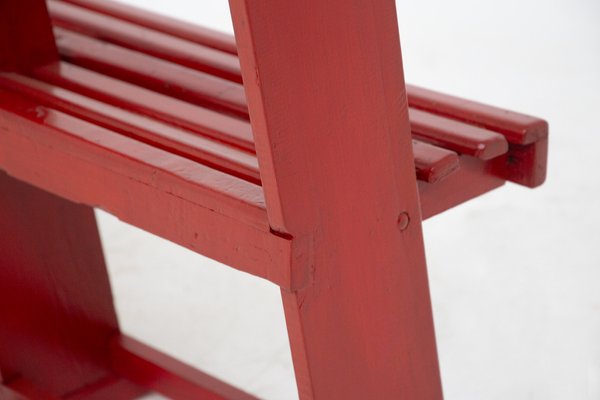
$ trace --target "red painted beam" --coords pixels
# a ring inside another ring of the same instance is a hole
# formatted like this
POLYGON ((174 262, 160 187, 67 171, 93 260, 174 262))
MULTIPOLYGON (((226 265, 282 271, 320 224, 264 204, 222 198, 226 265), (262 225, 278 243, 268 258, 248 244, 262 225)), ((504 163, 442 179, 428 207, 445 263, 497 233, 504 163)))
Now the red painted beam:
POLYGON ((149 394, 152 390, 136 384, 114 373, 110 373, 105 377, 91 384, 85 386, 64 396, 62 400, 138 400, 143 396, 149 394))
POLYGON ((55 25, 65 28, 75 30, 100 39, 141 51, 184 65, 189 66, 240 83, 239 64, 237 57, 233 55, 185 40, 148 28, 79 7, 56 1, 52 0, 47 2, 55 25))
MULTIPOLYGON (((435 117, 431 118, 431 114, 449 118, 504 135, 510 144, 509 154, 496 163, 492 171, 500 177, 530 187, 535 187, 544 183, 547 160, 547 149, 548 123, 542 119, 454 97, 407 84, 407 91, 409 106, 429 113, 425 122, 414 110, 414 123, 421 135, 439 134, 435 138, 431 138, 432 142, 439 144, 441 128, 449 128, 448 124, 437 125, 435 117)), ((69 0, 68 2, 86 8, 82 11, 95 11, 115 19, 137 24, 147 29, 168 33, 196 44, 209 45, 213 42, 212 36, 216 35, 230 54, 235 54, 235 39, 230 36, 228 40, 221 34, 202 28, 196 28, 191 24, 182 23, 178 25, 168 18, 163 24, 159 16, 149 13, 141 12, 136 8, 109 1, 85 0, 69 0)), ((464 142, 465 138, 452 137, 446 145, 461 145, 463 149, 448 147, 455 150, 487 159, 492 157, 505 146, 494 138, 491 143, 484 143, 483 149, 479 149, 480 142, 475 147, 464 142)), ((70 22, 72 28, 93 33, 89 26, 71 17, 70 22)), ((239 89, 233 99, 235 112, 241 112, 239 89)), ((95 21, 94 29, 103 30, 102 24, 112 20, 95 21)), ((61 15, 70 13, 69 7, 62 7, 61 15)), ((199 86, 186 84, 190 88, 199 86)), ((82 10, 76 7, 73 12, 82 10)), ((138 45, 133 47, 144 48, 138 45)), ((449 124, 455 125, 456 121, 449 124)))
POLYGON ((321 400, 384 399, 438 400, 442 398, 422 241, 420 215, 394 0, 366 0, 349 3, 344 0, 306 0, 301 2, 262 0, 229 0, 231 9, 249 109, 270 223, 274 230, 290 234, 304 248, 296 265, 307 265, 313 272, 308 285, 303 289, 282 294, 300 398, 321 400))
MULTIPOLYGON (((190 131, 114 105, 93 99, 51 84, 16 74, 0 74, 0 85, 20 93, 27 94, 32 100, 132 138, 211 167, 256 184, 261 184, 257 161, 254 154, 240 149, 234 146, 235 138, 226 137, 229 144, 202 136, 190 131)), ((155 108, 159 109, 164 103, 157 103, 155 108)))
MULTIPOLYGON (((58 28, 57 32, 58 44, 63 58, 82 66, 93 69, 103 74, 110 75, 167 95, 197 104, 204 105, 247 118, 247 107, 242 86, 225 80, 148 55, 58 28)), ((412 131, 414 137, 460 153, 484 159, 491 159, 507 152, 509 146, 503 135, 483 128, 416 109, 410 109, 410 115, 412 131)))
MULTIPOLYGON (((256 184, 261 185, 257 160, 254 154, 234 147, 237 142, 237 137, 232 137, 227 126, 220 128, 219 121, 215 122, 215 129, 224 143, 200 136, 185 129, 162 122, 144 115, 128 110, 122 106, 111 105, 47 83, 16 74, 0 74, 0 85, 28 95, 32 100, 83 119, 170 152, 204 164, 256 184)), ((458 159, 456 153, 424 143, 414 141, 413 150, 416 158, 415 167, 418 178, 431 183, 436 182, 458 168, 458 159)), ((108 93, 117 86, 120 93, 131 89, 144 109, 152 110, 149 115, 165 112, 169 114, 168 120, 185 120, 189 114, 193 114, 191 107, 179 109, 175 103, 170 111, 165 111, 165 105, 169 99, 154 98, 148 93, 138 93, 134 87, 112 80, 113 86, 108 86, 106 78, 96 84, 92 83, 99 76, 93 72, 82 77, 79 81, 86 82, 85 88, 95 88, 102 93, 108 93)), ((51 81, 71 82, 68 68, 53 68, 46 66, 37 74, 51 81), (62 73, 60 79, 54 76, 48 77, 52 71, 68 69, 62 73)), ((85 74, 85 70, 77 69, 75 75, 85 74)), ((246 130, 250 130, 250 126, 246 125, 246 130)), ((197 132, 204 129, 197 127, 197 132)), ((114 102, 119 105, 124 102, 114 102)))
MULTIPOLYGON (((543 138, 548 132, 542 120, 489 106, 454 98, 429 91, 409 86, 408 91, 409 104, 416 104, 410 110, 412 129, 415 137, 460 153, 484 159, 491 159, 507 152, 507 138, 510 142, 511 155, 492 169, 495 173, 506 179, 532 187, 541 184, 544 179, 546 146, 543 138), (526 145, 530 148, 518 150, 522 137, 532 137, 532 129, 540 131, 534 137, 542 138, 526 145), (448 109, 464 107, 466 103, 472 114, 468 119, 468 113, 460 111, 445 117, 448 109), (436 114, 435 104, 440 104, 441 115, 436 114), (425 105, 423 98, 428 101, 426 111, 417 108, 425 105)), ((245 117, 245 99, 240 85, 214 77, 207 80, 203 73, 135 51, 101 42, 94 39, 63 30, 58 30, 60 50, 67 59, 100 72, 133 82, 164 94, 238 115, 245 117)))
POLYGON ((19 377, 4 385, 0 384, 0 399, 5 400, 57 400, 62 399, 62 396, 54 395, 43 389, 36 386, 26 379, 19 377))
MULTIPOLYGON (((31 394, 36 390, 59 398, 104 376, 109 367, 109 360, 103 348, 118 329, 110 288, 94 214, 90 207, 74 203, 6 175, 0 171, 0 326, 0 368, 4 377, 4 384, 25 395, 40 398, 31 394)), ((5 139, 11 134, 3 129, 4 118, 0 115, 0 160, 10 148, 5 146, 5 139)), ((24 152, 15 152, 13 157, 23 163, 30 163, 33 156, 24 152)))
POLYGON ((494 158, 506 153, 508 150, 508 144, 506 138, 499 133, 461 122, 416 109, 409 109, 409 115, 412 134, 414 138, 425 140, 429 142, 463 154, 486 160, 494 158))
POLYGON ((257 398, 190 366, 183 363, 132 338, 122 335, 117 335, 111 343, 111 354, 113 368, 115 372, 139 385, 146 387, 171 398, 183 400, 189 399, 220 400, 257 400, 257 398))
POLYGON ((165 33, 209 47, 233 54, 237 53, 235 41, 231 35, 226 34, 177 19, 147 11, 147 10, 108 0, 62 0, 67 2, 145 27, 165 33))
POLYGON ((1 0, 0 5, 0 71, 24 71, 36 66, 49 62, 58 60, 58 53, 53 34, 45 0, 1 0))
POLYGON ((251 128, 247 122, 167 96, 70 64, 62 62, 57 64, 51 64, 32 70, 32 75, 36 78, 79 93, 92 98, 181 127, 204 136, 237 146, 248 151, 253 151, 254 147, 251 128))
POLYGON ((35 103, 15 93, 8 93, 0 91, 0 129, 4 130, 0 138, 0 168, 18 178, 73 201, 104 209, 127 222, 233 267, 270 280, 281 286, 290 288, 297 284, 288 263, 294 248, 290 239, 272 233, 267 222, 263 195, 260 187, 221 172, 35 103))
POLYGON ((55 32, 57 43, 63 59, 75 64, 115 78, 130 82, 156 92, 227 113, 231 113, 248 119, 248 113, 243 86, 239 84, 199 70, 190 68, 138 51, 119 46, 71 31, 56 27, 55 32))
POLYGON ((413 148, 415 165, 417 172, 417 176, 418 180, 434 184, 445 178, 459 168, 460 164, 458 155, 454 152, 419 141, 413 139, 413 148))

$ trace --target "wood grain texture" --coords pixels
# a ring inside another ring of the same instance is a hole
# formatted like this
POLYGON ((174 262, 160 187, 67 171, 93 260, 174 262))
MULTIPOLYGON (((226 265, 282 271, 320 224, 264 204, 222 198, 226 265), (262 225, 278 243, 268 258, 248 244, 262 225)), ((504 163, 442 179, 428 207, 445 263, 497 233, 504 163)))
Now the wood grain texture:
MULTIPOLYGON (((544 142, 547 135, 547 123, 541 119, 411 86, 407 86, 410 109, 409 116, 413 137, 465 155, 487 160, 502 157, 486 172, 525 186, 534 187, 540 185, 545 179, 546 154, 544 142), (521 137, 527 137, 531 143, 521 145, 521 137), (517 146, 530 146, 523 149, 517 146)), ((76 64, 175 98, 247 119, 247 108, 241 85, 138 51, 132 50, 63 29, 57 27, 58 41, 62 57, 76 64)), ((121 17, 131 21, 135 19, 128 10, 121 10, 121 17)), ((422 171, 417 168, 417 177, 430 176, 422 171)), ((196 41, 201 41, 203 37, 197 37, 196 41)), ((416 156, 419 149, 414 149, 416 156)))
POLYGON ((424 255, 409 125, 394 1, 390 0, 330 1, 309 0, 304 2, 255 0, 231 0, 230 4, 270 224, 274 230, 288 234, 303 247, 292 261, 294 268, 311 268, 310 285, 303 290, 282 292, 300 399, 442 399, 424 255), (401 232, 396 223, 404 211, 412 218, 409 227, 401 232))

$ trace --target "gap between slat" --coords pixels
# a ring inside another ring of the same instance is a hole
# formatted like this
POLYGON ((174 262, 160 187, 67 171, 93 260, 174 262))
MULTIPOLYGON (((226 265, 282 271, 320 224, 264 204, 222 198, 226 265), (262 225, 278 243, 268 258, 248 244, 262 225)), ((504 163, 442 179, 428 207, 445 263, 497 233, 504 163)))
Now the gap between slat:
POLYGON ((238 149, 203 137, 186 130, 161 122, 157 120, 116 107, 49 84, 13 73, 0 74, 0 84, 29 96, 36 101, 48 106, 124 135, 203 164, 256 184, 260 185, 260 178, 256 156, 238 149))
POLYGON ((184 65, 188 66, 237 82, 241 82, 239 62, 236 56, 166 34, 76 6, 58 1, 51 0, 47 2, 50 15, 55 25, 80 32, 94 37, 140 51, 184 65))
MULTIPOLYGON (((134 51, 100 41, 58 28, 56 30, 58 46, 64 59, 77 64, 117 78, 127 80, 134 84, 186 101, 200 105, 228 107, 230 112, 235 112, 248 118, 243 86, 134 51)), ((503 136, 497 133, 412 108, 410 112, 413 135, 420 139, 451 150, 486 160, 507 152, 508 146, 503 136)))
POLYGON ((237 47, 233 36, 197 25, 156 13, 147 10, 108 0, 63 0, 63 1, 91 10, 164 33, 165 33, 231 54, 237 54, 237 47))
MULTIPOLYGON (((411 85, 407 85, 407 91, 409 106, 494 131, 505 136, 509 143, 525 145, 544 139, 548 136, 548 127, 547 122, 539 118, 534 117, 432 91, 411 85)), ((107 0, 103 1, 95 0, 67 0, 67 2, 86 8, 113 18, 117 21, 127 21, 147 29, 176 36, 192 43, 210 46, 216 36, 221 47, 225 47, 230 54, 237 54, 234 38, 215 31, 172 19, 107 0)), ((241 75, 238 64, 237 76, 237 81, 241 82, 241 75)), ((77 20, 71 19, 71 24, 78 25, 77 20)), ((96 24, 97 29, 104 29, 96 24)))
POLYGON ((204 136, 237 146, 244 150, 254 152, 254 145, 250 125, 245 121, 241 120, 195 105, 122 81, 64 62, 60 62, 35 69, 32 73, 33 77, 65 88, 113 105, 163 121, 189 130, 204 136))
MULTIPOLYGON (((16 90, 31 97, 36 101, 84 120, 152 145, 256 184, 260 184, 260 174, 255 156, 232 147, 202 137, 190 132, 145 116, 134 113, 50 84, 16 74, 1 74, 0 84, 12 90, 16 90)), ((415 168, 418 179, 431 183, 437 182, 458 168, 458 155, 448 150, 417 141, 413 141, 413 150, 415 158, 415 168)))

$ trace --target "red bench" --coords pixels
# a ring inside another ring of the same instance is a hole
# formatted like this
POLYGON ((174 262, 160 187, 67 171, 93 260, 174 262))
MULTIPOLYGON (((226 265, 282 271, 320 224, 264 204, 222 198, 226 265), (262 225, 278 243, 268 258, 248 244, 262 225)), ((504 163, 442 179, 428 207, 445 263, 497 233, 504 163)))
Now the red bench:
POLYGON ((119 333, 92 208, 99 207, 127 222, 235 268, 269 280, 281 287, 299 392, 302 399, 441 398, 441 394, 420 225, 420 221, 511 181, 533 188, 545 179, 548 126, 543 120, 404 84, 393 0, 364 0, 350 6, 343 1, 273 2, 266 0, 230 0, 237 43, 232 37, 116 3, 96 0, 26 1, 8 0, 0 4, 0 170, 0 262, 0 372, 0 398, 132 398, 151 389, 175 398, 253 398, 119 333))

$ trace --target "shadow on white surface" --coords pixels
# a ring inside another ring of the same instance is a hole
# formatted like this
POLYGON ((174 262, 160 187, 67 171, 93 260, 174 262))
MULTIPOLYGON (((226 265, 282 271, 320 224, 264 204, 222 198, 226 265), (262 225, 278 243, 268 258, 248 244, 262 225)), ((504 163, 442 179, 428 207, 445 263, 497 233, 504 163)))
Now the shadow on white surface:
POLYGON ((134 337, 216 377, 262 398, 288 398, 295 388, 291 358, 279 288, 269 282, 232 269, 146 232, 118 221, 115 217, 103 212, 97 212, 118 315, 122 330, 134 337))

